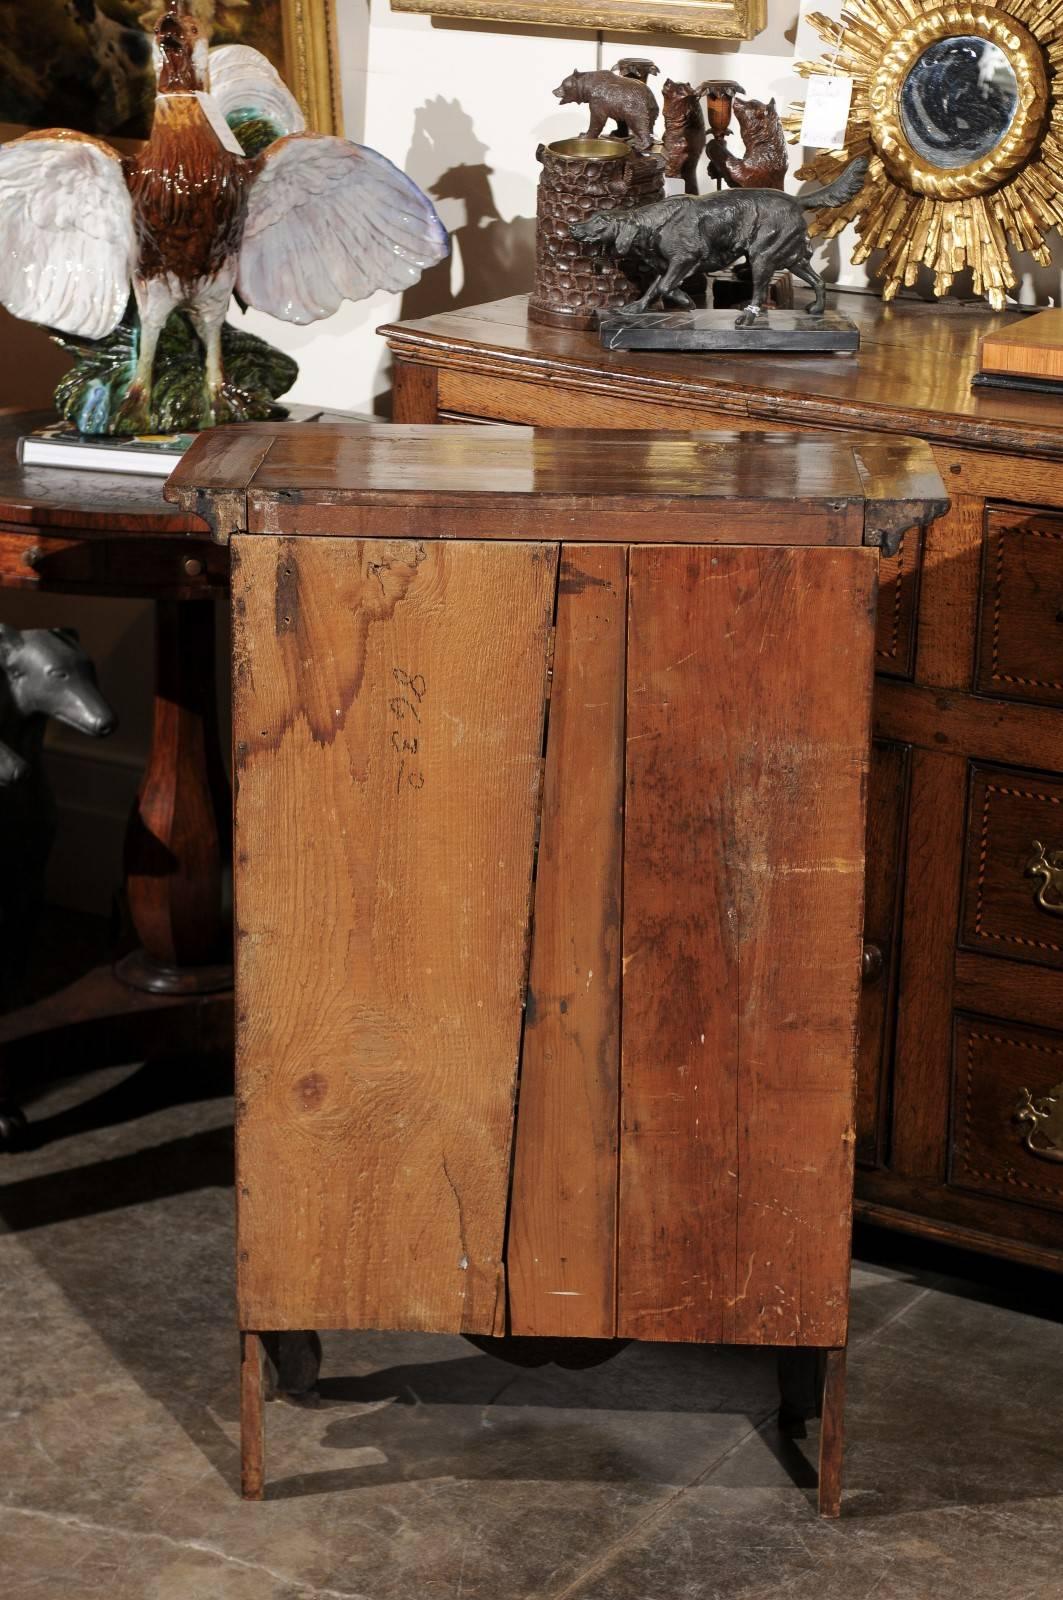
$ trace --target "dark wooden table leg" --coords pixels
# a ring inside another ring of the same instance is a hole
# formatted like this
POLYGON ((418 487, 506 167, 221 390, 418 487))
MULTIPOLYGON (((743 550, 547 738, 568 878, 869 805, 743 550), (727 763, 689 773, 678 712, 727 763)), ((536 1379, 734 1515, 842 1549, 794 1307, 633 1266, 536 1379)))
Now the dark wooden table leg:
POLYGON ((218 738, 215 679, 214 608, 212 599, 184 601, 157 600, 154 721, 151 749, 125 840, 126 889, 131 918, 142 945, 118 963, 117 974, 129 986, 155 993, 178 994, 205 993, 229 988, 232 981, 230 938, 222 908, 223 873, 231 855, 231 803, 218 738))
POLYGON ((262 1342, 258 1333, 241 1331, 240 1415, 241 1465, 241 1494, 245 1500, 260 1500, 264 1498, 264 1408, 263 1399, 262 1342))
POLYGON ((837 1348, 826 1351, 826 1368, 823 1386, 819 1468, 819 1513, 826 1517, 839 1517, 841 1507, 845 1392, 846 1380, 846 1348, 837 1348))

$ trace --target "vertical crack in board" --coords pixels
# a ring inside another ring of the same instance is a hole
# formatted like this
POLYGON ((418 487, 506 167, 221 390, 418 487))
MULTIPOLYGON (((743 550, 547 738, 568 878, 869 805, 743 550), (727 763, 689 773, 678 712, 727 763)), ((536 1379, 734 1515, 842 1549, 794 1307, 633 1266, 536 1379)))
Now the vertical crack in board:
POLYGON ((499 1332, 504 1301, 503 1246, 527 943, 535 819, 539 797, 546 655, 557 570, 556 545, 242 536, 233 541, 235 738, 237 775, 238 1238, 240 1322, 245 1328, 364 1327, 499 1332))
POLYGON ((631 553, 624 898, 619 1334, 646 1339, 837 1345, 845 1340, 853 1141, 852 1117, 876 563, 873 550, 660 547, 631 553))
POLYGON ((620 545, 562 546, 531 961, 516 1137, 507 1267, 511 1332, 515 1334, 611 1338, 615 1332, 615 1281, 619 1041, 619 949, 627 551, 620 545))

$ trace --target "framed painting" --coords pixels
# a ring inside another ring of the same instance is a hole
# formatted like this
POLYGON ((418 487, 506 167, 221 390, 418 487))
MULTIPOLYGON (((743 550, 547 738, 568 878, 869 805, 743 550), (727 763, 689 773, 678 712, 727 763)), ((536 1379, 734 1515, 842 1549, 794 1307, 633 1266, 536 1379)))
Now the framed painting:
MULTIPOLYGON (((5 0, 0 7, 0 140, 31 128, 64 127, 116 141, 143 139, 148 131, 154 94, 150 33, 163 7, 163 0, 5 0)), ((241 42, 259 50, 273 62, 299 100, 312 130, 342 133, 335 41, 334 0, 188 0, 190 9, 211 25, 212 44, 241 42)))
POLYGON ((723 39, 751 39, 766 26, 766 0, 586 0, 481 0, 391 0, 393 10, 427 13, 447 17, 516 22, 552 28, 667 33, 723 39))

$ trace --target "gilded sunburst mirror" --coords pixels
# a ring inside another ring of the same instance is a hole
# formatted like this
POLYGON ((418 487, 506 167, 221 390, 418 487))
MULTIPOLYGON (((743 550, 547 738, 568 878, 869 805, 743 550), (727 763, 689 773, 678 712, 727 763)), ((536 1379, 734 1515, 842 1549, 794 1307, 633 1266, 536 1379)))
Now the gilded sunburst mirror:
MULTIPOLYGON (((959 271, 971 268, 974 289, 999 310, 1016 281, 1008 246, 1029 252, 1040 265, 1050 264, 1047 231, 1063 224, 1063 97, 1057 96, 1055 78, 1063 63, 1063 0, 1007 0, 1007 4, 921 6, 914 0, 846 0, 839 22, 814 13, 809 19, 828 47, 825 59, 796 66, 802 77, 847 75, 854 85, 844 148, 822 151, 796 174, 828 182, 860 154, 870 159, 861 193, 844 207, 818 213, 811 231, 831 238, 853 221, 859 241, 852 260, 859 264, 881 249, 884 299, 892 299, 902 285, 914 285, 921 264, 934 271, 934 293, 945 294, 959 271)), ((800 106, 786 119, 790 138, 800 137, 800 106)))

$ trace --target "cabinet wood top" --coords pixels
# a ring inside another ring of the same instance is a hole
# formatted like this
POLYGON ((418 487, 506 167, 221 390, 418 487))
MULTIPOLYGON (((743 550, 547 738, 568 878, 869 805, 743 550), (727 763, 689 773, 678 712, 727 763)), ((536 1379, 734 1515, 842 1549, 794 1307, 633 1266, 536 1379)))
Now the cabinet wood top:
POLYGON ((498 379, 563 382, 567 391, 587 390, 626 399, 708 409, 811 427, 872 428, 976 448, 1063 459, 1063 400, 1047 395, 972 389, 971 381, 980 366, 981 338, 1009 326, 1022 328, 1023 318, 951 302, 882 304, 866 295, 833 293, 831 305, 853 319, 860 329, 861 349, 856 356, 721 354, 705 359, 684 352, 603 351, 596 334, 529 324, 525 295, 380 328, 394 354, 406 361, 498 379))
POLYGON ((801 435, 540 430, 512 427, 319 424, 310 429, 296 424, 260 424, 219 429, 201 436, 167 482, 166 499, 209 520, 221 539, 234 532, 301 533, 388 537, 425 530, 423 512, 433 510, 433 535, 481 538, 597 538, 631 542, 760 542, 814 544, 881 543, 899 517, 910 525, 935 515, 945 504, 944 489, 926 445, 913 441, 841 434, 801 435))

